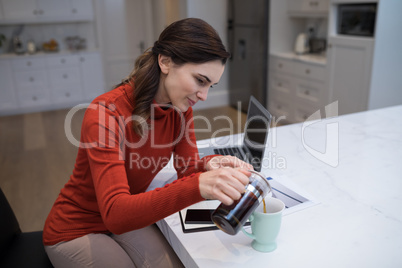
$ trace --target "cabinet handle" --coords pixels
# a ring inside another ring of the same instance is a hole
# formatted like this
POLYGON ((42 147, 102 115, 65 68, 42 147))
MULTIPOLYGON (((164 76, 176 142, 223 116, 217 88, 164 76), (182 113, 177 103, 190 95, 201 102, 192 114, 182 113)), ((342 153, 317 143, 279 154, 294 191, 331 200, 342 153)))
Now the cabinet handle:
POLYGON ((311 70, 310 72, 310 69, 306 69, 305 73, 306 71, 306 74, 310 74, 311 70))
POLYGON ((308 90, 306 90, 305 93, 305 95, 309 95, 310 94, 308 90))
POLYGON ((68 78, 68 75, 67 74, 63 74, 63 78, 66 79, 68 78))
POLYGON ((84 57, 80 57, 80 61, 83 62, 85 61, 85 58, 84 57))
POLYGON ((44 13, 44 11, 43 10, 39 10, 38 13, 39 15, 43 15, 44 13))
POLYGON ((30 82, 34 82, 35 79, 32 77, 30 77, 29 80, 30 82))
POLYGON ((70 97, 70 93, 68 92, 66 93, 65 94, 66 97, 70 97))
POLYGON ((283 66, 282 63, 279 63, 278 66, 280 68, 284 67, 283 66))
POLYGON ((77 13, 77 9, 75 8, 73 8, 72 11, 72 13, 75 13, 73 14, 77 13))
POLYGON ((278 84, 279 87, 282 87, 282 83, 280 81, 278 84))
POLYGON ((27 66, 31 66, 32 64, 29 60, 27 63, 27 66))
POLYGON ((36 101, 37 99, 36 95, 35 97, 34 95, 32 98, 33 101, 36 101))
POLYGON ((61 60, 62 65, 63 64, 67 61, 63 58, 61 60))
POLYGON ((33 10, 33 14, 36 15, 38 14, 38 11, 37 10, 33 10))

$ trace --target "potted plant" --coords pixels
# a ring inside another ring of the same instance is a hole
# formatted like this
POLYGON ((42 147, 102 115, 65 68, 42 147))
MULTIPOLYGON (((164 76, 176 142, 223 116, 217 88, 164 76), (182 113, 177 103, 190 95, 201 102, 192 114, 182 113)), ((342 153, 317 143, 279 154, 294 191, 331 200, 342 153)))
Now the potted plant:
POLYGON ((3 46, 7 45, 5 43, 6 39, 5 35, 0 33, 0 54, 4 53, 3 52, 3 46))

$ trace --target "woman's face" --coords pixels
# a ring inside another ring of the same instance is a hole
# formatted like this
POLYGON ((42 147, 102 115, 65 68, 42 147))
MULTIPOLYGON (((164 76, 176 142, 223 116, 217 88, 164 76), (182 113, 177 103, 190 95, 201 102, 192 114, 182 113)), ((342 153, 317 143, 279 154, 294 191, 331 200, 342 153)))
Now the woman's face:
POLYGON ((195 105, 199 100, 206 101, 209 88, 218 83, 224 71, 224 66, 220 60, 216 60, 200 64, 187 63, 179 66, 173 63, 169 57, 159 55, 159 65, 161 68, 161 75, 159 87, 155 99, 156 103, 170 103, 181 111, 186 112, 190 106, 195 105))

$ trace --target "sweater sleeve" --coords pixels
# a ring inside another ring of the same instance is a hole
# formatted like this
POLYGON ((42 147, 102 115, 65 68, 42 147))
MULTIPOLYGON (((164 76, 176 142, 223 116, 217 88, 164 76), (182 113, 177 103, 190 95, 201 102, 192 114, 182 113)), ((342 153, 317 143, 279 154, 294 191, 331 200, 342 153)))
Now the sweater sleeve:
POLYGON ((83 122, 81 140, 87 146, 86 150, 94 189, 97 202, 102 219, 107 229, 113 233, 118 234, 147 226, 203 199, 199 191, 198 179, 200 173, 194 173, 163 187, 148 192, 131 195, 128 183, 127 175, 125 169, 124 154, 123 150, 124 146, 124 131, 125 126, 120 117, 114 109, 108 109, 106 105, 98 104, 96 109, 88 109, 83 122))

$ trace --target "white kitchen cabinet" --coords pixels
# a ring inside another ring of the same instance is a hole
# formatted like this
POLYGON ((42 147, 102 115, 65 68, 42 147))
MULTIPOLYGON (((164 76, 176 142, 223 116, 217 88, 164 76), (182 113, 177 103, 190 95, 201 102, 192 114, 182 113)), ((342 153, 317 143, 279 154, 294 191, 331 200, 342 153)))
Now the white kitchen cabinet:
POLYGON ((105 84, 102 63, 100 54, 96 53, 90 53, 80 56, 82 76, 83 93, 86 99, 91 100, 105 92, 105 84))
POLYGON ((18 97, 18 102, 20 106, 29 108, 43 105, 49 102, 50 98, 49 89, 47 83, 47 73, 45 64, 45 60, 42 58, 19 58, 12 60, 12 68, 15 87, 16 92, 18 97))
POLYGON ((338 100, 339 112, 342 114, 357 112, 367 110, 369 94, 372 60, 374 42, 374 38, 367 38, 336 36, 329 36, 328 52, 329 90, 331 93, 331 100, 338 100))
POLYGON ((300 122, 305 120, 316 111, 325 106, 328 97, 328 93, 325 87, 325 80, 326 74, 324 65, 315 64, 276 56, 270 56, 270 81, 268 99, 268 108, 276 117, 285 116, 286 121, 291 122, 300 122))
POLYGON ((0 61, 1 72, 0 77, 2 82, 0 85, 0 114, 11 114, 44 110, 66 108, 81 103, 87 103, 93 100, 97 96, 105 92, 105 87, 101 57, 99 51, 93 51, 89 52, 50 54, 42 54, 19 56, 4 56, 0 61))
POLYGON ((87 20, 93 20, 93 13, 92 0, 34 0, 0 0, 0 4, 3 8, 4 17, 0 21, 1 24, 28 23, 44 23, 65 22, 87 20))
POLYGON ((402 21, 400 18, 400 10, 402 10, 402 1, 398 0, 379 1, 375 0, 368 2, 377 2, 377 14, 376 19, 375 32, 373 37, 362 37, 338 34, 337 29, 337 13, 339 4, 350 4, 364 2, 353 0, 331 0, 330 12, 328 30, 329 28, 328 45, 328 85, 331 101, 338 101, 338 106, 339 114, 343 114, 362 111, 396 105, 402 104, 402 77, 401 73, 402 65, 402 56, 400 45, 402 42, 402 35, 398 34, 402 26, 402 21))
POLYGON ((69 15, 69 13, 70 5, 69 0, 35 0, 37 1, 37 5, 36 9, 38 13, 38 19, 49 19, 53 20, 58 18, 61 17, 65 17, 69 15))
POLYGON ((49 82, 50 87, 51 85, 52 100, 56 103, 65 103, 69 102, 78 101, 82 99, 82 93, 80 80, 81 80, 79 68, 56 68, 49 70, 50 77, 49 82))
POLYGON ((288 8, 288 13, 290 16, 299 17, 324 17, 328 15, 329 1, 330 0, 287 0, 288 8))
POLYGON ((23 71, 13 70, 15 84, 18 97, 18 101, 21 107, 27 108, 36 107, 46 104, 50 102, 50 98, 49 89, 47 83, 47 75, 46 70, 42 69, 37 69, 39 70, 23 71))
POLYGON ((94 15, 93 8, 92 0, 71 0, 70 12, 70 16, 71 15, 75 17, 80 17, 93 18, 94 15))
POLYGON ((17 108, 17 100, 16 95, 14 89, 14 85, 12 75, 12 71, 11 64, 10 60, 5 59, 1 59, 3 60, 0 60, 0 79, 1 83, 0 88, 0 112, 4 110, 13 109, 17 108))
POLYGON ((74 55, 68 55, 54 56, 46 57, 46 63, 49 68, 49 85, 51 89, 51 95, 53 103, 66 103, 78 101, 83 99, 82 91, 81 87, 81 75, 79 57, 80 56, 72 54, 74 55))
POLYGON ((1 4, 2 4, 4 15, 4 19, 9 20, 24 20, 22 21, 31 20, 35 20, 37 15, 37 8, 36 1, 18 0, 2 0, 1 4))

